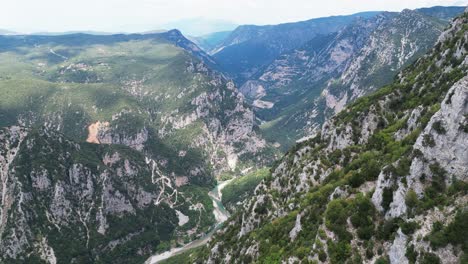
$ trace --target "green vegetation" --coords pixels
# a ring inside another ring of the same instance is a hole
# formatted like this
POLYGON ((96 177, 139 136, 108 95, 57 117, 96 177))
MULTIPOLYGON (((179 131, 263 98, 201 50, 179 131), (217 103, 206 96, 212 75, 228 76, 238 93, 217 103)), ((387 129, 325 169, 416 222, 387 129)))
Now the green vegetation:
MULTIPOLYGON (((179 230, 186 231, 196 227, 198 228, 200 233, 204 232, 205 233, 209 232, 215 222, 214 216, 211 212, 213 211, 213 203, 211 199, 208 195, 209 190, 210 191, 211 187, 203 187, 193 184, 180 187, 179 192, 183 195, 182 197, 190 202, 183 203, 179 207, 175 208, 180 211, 185 215, 189 216, 189 222, 182 226, 178 228, 179 230), (204 207, 199 210, 190 210, 191 203, 189 203, 193 201, 201 203, 204 207)), ((194 239, 194 237, 185 238, 188 242, 194 239)))
MULTIPOLYGON (((416 141, 421 135, 424 146, 435 147, 435 136, 443 136, 446 128, 442 122, 431 127, 438 135, 432 133, 422 134, 434 114, 438 111, 450 87, 467 74, 468 68, 455 54, 466 41, 466 21, 468 15, 464 14, 459 31, 436 46, 433 51, 422 57, 404 70, 394 83, 386 86, 372 94, 358 99, 331 120, 328 134, 316 136, 292 147, 281 160, 273 166, 273 170, 281 173, 265 177, 265 188, 258 188, 257 193, 247 204, 247 213, 238 212, 233 215, 229 224, 204 250, 201 256, 205 259, 213 245, 220 245, 220 257, 228 252, 234 258, 242 262, 275 263, 286 261, 291 257, 297 257, 300 262, 307 263, 310 257, 314 257, 334 263, 358 263, 375 258, 377 263, 390 263, 386 253, 389 244, 394 240, 399 229, 411 238, 422 224, 413 217, 424 215, 437 206, 441 209, 455 204, 455 200, 467 194, 467 184, 451 175, 440 164, 424 159, 422 152, 413 147, 416 141), (397 218, 385 217, 396 192, 401 186, 407 190, 405 201, 408 208, 407 215, 397 218), (411 167, 415 158, 428 163, 426 169, 431 172, 419 175, 423 188, 422 193, 416 194, 409 177, 411 167), (371 200, 375 182, 379 175, 389 184, 383 189, 382 202, 383 212, 378 212, 371 200), (420 110, 421 115, 410 128, 408 120, 415 107, 420 110), (364 139, 363 122, 372 122, 376 129, 369 129, 369 139, 364 139), (258 247, 258 256, 244 255, 246 248, 258 247), (240 237, 241 229, 253 224, 252 230, 240 237), (301 231, 292 237, 299 216, 301 231), (303 185, 308 185, 308 190, 299 189, 303 185)), ((449 243, 466 252, 466 223, 467 216, 461 211, 455 217, 454 221, 445 226, 438 224, 427 238, 433 248, 443 247, 449 243)), ((411 263, 439 263, 437 256, 431 253, 417 252, 418 248, 409 245, 406 254, 411 263)), ((272 129, 274 123, 264 125, 263 129, 272 129)))
MULTIPOLYGON (((207 232, 214 225, 213 204, 207 193, 215 184, 214 171, 221 169, 213 167, 211 155, 204 150, 212 148, 206 140, 206 124, 216 117, 224 127, 231 121, 225 113, 237 108, 238 99, 233 89, 227 89, 227 81, 207 66, 198 65, 203 60, 182 47, 184 39, 170 40, 163 34, 96 36, 82 34, 44 37, 28 36, 19 38, 0 36, 0 95, 0 128, 20 123, 32 129, 31 135, 35 142, 17 158, 18 180, 27 192, 34 190, 30 183, 32 169, 49 171, 51 187, 64 180, 70 186, 68 167, 72 164, 82 164, 95 176, 90 182, 97 186, 96 193, 104 192, 101 185, 104 177, 111 179, 113 189, 108 192, 124 199, 134 195, 159 194, 160 186, 152 183, 150 167, 144 162, 148 157, 158 162, 158 170, 171 177, 187 176, 188 183, 178 189, 178 201, 174 204, 149 205, 132 213, 115 214, 107 218, 108 229, 105 235, 98 233, 97 208, 104 196, 88 197, 97 204, 86 214, 89 219, 73 222, 76 227, 55 230, 55 226, 48 225, 50 218, 43 214, 51 203, 51 197, 42 198, 33 194, 35 201, 27 208, 37 212, 32 235, 46 235, 51 246, 61 252, 56 253, 59 262, 98 263, 142 263, 149 254, 166 250, 183 240, 187 242, 197 235, 188 231, 207 232), (88 127, 98 121, 109 123, 105 137, 113 143, 100 145, 84 143, 88 136, 88 127), (138 177, 131 178, 117 177, 122 171, 103 164, 104 156, 118 153, 122 160, 118 165, 135 170, 138 177), (52 131, 59 131, 61 141, 48 140, 43 128, 44 123, 52 131), (203 98, 208 92, 220 96, 215 99, 208 96, 205 108, 195 105, 194 98, 203 98), (175 209, 189 216, 189 222, 179 228, 175 209), (204 117, 194 120, 192 113, 198 106, 204 117), (143 142, 141 148, 133 145, 133 141, 143 142), (190 205, 202 205, 199 209, 190 209, 190 205), (116 246, 107 246, 113 240, 116 246), (133 183, 139 188, 131 189, 133 183), (80 149, 73 149, 75 143, 80 149), (126 158, 130 165, 123 163, 126 158)), ((248 163, 244 160, 259 160, 251 157, 239 158, 240 167, 248 163)), ((75 198, 78 194, 73 193, 71 200, 77 206, 85 202, 75 198)), ((132 199, 131 206, 137 208, 137 202, 132 199)), ((244 142, 236 142, 240 150, 244 142)))
POLYGON ((432 128, 439 134, 444 134, 446 133, 446 129, 445 129, 443 124, 442 121, 438 121, 433 123, 432 128))
POLYGON ((269 170, 268 168, 264 168, 249 173, 243 176, 234 179, 227 185, 223 188, 222 193, 222 199, 223 203, 226 207, 231 209, 236 208, 236 204, 243 201, 245 199, 250 197, 254 194, 254 190, 261 181, 270 174, 269 170))
POLYGON ((357 233, 359 238, 363 240, 369 240, 373 236, 375 227, 374 223, 376 211, 370 199, 362 194, 358 194, 353 203, 352 214, 350 219, 353 226, 357 228, 357 233))
POLYGON ((427 253, 427 252, 422 254, 421 259, 419 263, 424 264, 440 264, 441 262, 440 258, 436 255, 433 253, 427 253))
POLYGON ((455 246, 460 245, 464 252, 468 252, 468 211, 462 211, 457 213, 454 220, 446 226, 444 227, 442 223, 436 221, 433 225, 432 230, 428 237, 429 242, 433 248, 438 248, 443 247, 450 243, 455 246))
MULTIPOLYGON (((132 186, 148 193, 156 193, 160 190, 158 186, 151 183, 151 173, 145 165, 143 155, 139 152, 124 146, 107 146, 73 142, 57 132, 37 128, 29 132, 27 138, 29 145, 21 145, 18 157, 15 161, 17 181, 22 183, 22 191, 36 194, 32 200, 23 206, 24 212, 34 212, 31 219, 27 219, 31 232, 38 235, 35 239, 40 239, 42 234, 46 234, 48 243, 55 250, 55 256, 61 261, 66 262, 91 263, 89 262, 104 263, 115 262, 136 263, 144 261, 148 254, 137 254, 143 248, 147 248, 153 251, 164 249, 163 242, 172 239, 177 223, 177 218, 173 209, 166 204, 157 206, 151 203, 142 207, 136 206, 136 200, 126 186, 132 186), (81 212, 86 211, 91 219, 97 219, 98 211, 94 205, 95 200, 101 203, 106 191, 104 186, 111 187, 113 192, 118 192, 134 204, 135 213, 124 212, 117 214, 106 214, 106 235, 98 233, 99 221, 90 221, 85 225, 79 221, 81 212), (50 193, 38 191, 33 182, 34 172, 46 173, 50 185, 68 186, 63 189, 63 197, 69 204, 64 210, 71 210, 67 213, 69 225, 64 225, 59 229, 49 221, 49 211, 54 198, 50 193), (138 175, 130 175, 124 174, 124 177, 115 177, 119 174, 118 170, 126 166, 125 162, 131 167, 139 169, 138 175), (112 156, 115 152, 122 158, 113 164, 105 165, 102 161, 107 154, 112 156), (78 169, 85 187, 81 186, 74 181, 72 171, 78 169), (100 182, 97 175, 109 174, 107 182, 100 182), (110 242, 117 240, 123 240, 112 247, 106 247, 110 242), (61 161, 62 166, 57 166, 57 161, 61 161), (95 191, 88 192, 88 187, 95 191)), ((10 227, 15 223, 9 223, 10 227)))

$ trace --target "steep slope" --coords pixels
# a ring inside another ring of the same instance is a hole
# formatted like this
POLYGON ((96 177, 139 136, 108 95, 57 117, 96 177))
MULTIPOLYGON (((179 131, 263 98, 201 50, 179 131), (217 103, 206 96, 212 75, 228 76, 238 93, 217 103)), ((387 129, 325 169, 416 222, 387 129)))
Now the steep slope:
POLYGON ((426 15, 438 18, 444 20, 450 21, 455 17, 464 12, 464 11, 466 7, 462 6, 435 6, 433 7, 416 9, 417 11, 426 15))
POLYGON ((86 35, 2 37, 1 60, 10 62, 1 68, 0 88, 3 95, 0 101, 0 126, 46 124, 79 141, 87 140, 94 143, 123 144, 156 156, 169 171, 183 176, 210 176, 209 166, 216 172, 235 168, 239 160, 246 160, 266 149, 267 144, 256 132, 256 123, 253 113, 246 105, 242 96, 236 90, 233 83, 214 70, 216 66, 209 56, 175 30, 158 34, 97 36, 86 35))
POLYGON ((214 58, 219 62, 223 69, 231 77, 240 85, 261 67, 268 64, 281 54, 301 46, 308 41, 319 35, 326 35, 338 31, 348 24, 356 17, 370 17, 375 15, 379 12, 367 12, 346 16, 339 16, 324 18, 319 18, 306 21, 276 25, 260 26, 247 25, 239 27, 235 30, 220 44, 212 51, 214 58))
POLYGON ((243 203, 243 208, 234 215, 208 246, 194 253, 208 263, 310 263, 464 263, 467 259, 467 230, 468 180, 467 176, 468 130, 468 8, 463 15, 452 22, 451 27, 441 35, 433 49, 399 74, 394 83, 359 99, 325 124, 320 134, 295 146, 272 168, 272 174, 257 186, 254 197, 243 203))
POLYGON ((264 129, 270 138, 274 138, 287 147, 296 140, 317 130, 322 123, 330 116, 342 110, 346 104, 353 101, 357 98, 391 82, 398 71, 419 57, 432 47, 445 26, 445 22, 423 15, 417 11, 405 10, 400 13, 383 13, 372 18, 358 20, 344 28, 335 36, 329 36, 330 40, 317 45, 317 41, 311 41, 306 45, 282 56, 258 74, 255 79, 248 81, 240 90, 253 100, 253 105, 257 107, 256 111, 260 118, 269 122, 263 125, 264 129), (264 92, 253 94, 246 93, 247 89, 264 92))
POLYGON ((0 157, 2 188, 1 187, 0 258, 1 263, 83 263, 115 261, 119 263, 141 261, 165 241, 173 237, 177 224, 177 217, 173 207, 184 203, 183 196, 179 197, 173 180, 159 173, 153 165, 154 161, 131 149, 120 146, 102 146, 70 141, 61 134, 46 128, 28 129, 14 126, 0 130, 0 157))
POLYGON ((221 172, 234 172, 245 166, 260 166, 274 156, 275 151, 259 134, 255 116, 233 84, 217 71, 215 62, 194 44, 182 36, 179 31, 173 30, 166 33, 100 36, 81 34, 58 36, 0 36, 0 91, 0 164, 2 180, 0 222, 0 262, 12 263, 25 262, 70 263, 136 263, 144 261, 151 254, 163 251, 209 232, 215 223, 212 200, 207 195, 221 172))

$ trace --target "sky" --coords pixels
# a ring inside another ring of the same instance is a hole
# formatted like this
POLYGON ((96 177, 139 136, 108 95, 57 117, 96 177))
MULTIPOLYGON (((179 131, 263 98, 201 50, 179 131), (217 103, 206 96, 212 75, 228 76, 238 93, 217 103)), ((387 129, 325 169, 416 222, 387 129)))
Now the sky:
POLYGON ((24 33, 39 32, 89 31, 114 32, 141 32, 185 25, 198 21, 200 27, 207 27, 197 34, 202 34, 212 31, 218 31, 231 28, 241 24, 256 24, 260 25, 299 21, 319 17, 334 15, 344 15, 364 11, 399 11, 405 8, 411 9, 439 5, 468 5, 468 0, 0 0, 0 28, 24 33))

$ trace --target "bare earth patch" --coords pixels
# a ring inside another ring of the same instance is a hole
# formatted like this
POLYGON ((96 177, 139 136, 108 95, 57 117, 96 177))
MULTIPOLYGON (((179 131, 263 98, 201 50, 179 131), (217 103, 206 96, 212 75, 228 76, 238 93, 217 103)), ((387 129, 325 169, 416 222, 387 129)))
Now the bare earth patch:
POLYGON ((99 130, 101 126, 108 126, 109 124, 109 122, 102 122, 98 121, 88 126, 88 136, 86 142, 90 143, 99 144, 100 144, 98 137, 99 130))

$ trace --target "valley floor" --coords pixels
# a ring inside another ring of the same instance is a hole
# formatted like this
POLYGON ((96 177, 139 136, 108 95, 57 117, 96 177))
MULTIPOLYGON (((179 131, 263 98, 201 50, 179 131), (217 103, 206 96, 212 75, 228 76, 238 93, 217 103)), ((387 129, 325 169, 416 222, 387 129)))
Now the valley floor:
POLYGON ((216 223, 213 228, 209 233, 198 239, 184 245, 156 255, 151 256, 144 264, 155 264, 172 257, 181 254, 190 250, 206 244, 214 234, 230 216, 229 212, 225 209, 221 199, 222 194, 221 193, 222 189, 228 185, 233 179, 225 181, 219 182, 217 186, 211 190, 208 194, 212 200, 214 208, 213 211, 216 221, 216 223))

